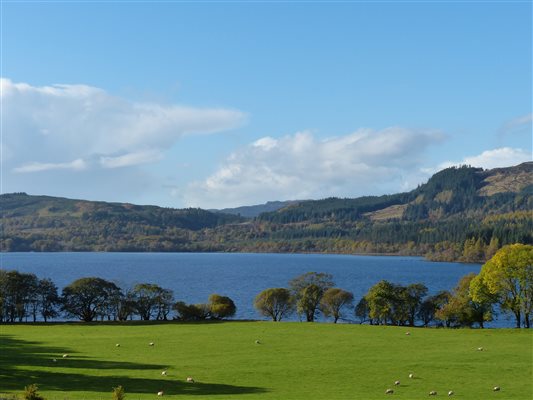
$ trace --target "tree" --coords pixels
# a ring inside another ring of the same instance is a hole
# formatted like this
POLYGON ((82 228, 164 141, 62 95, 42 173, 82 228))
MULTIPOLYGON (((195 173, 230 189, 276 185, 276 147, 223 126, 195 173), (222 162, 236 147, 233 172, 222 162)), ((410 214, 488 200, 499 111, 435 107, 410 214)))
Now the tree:
POLYGON ((208 318, 210 312, 208 304, 187 304, 182 301, 177 301, 171 308, 176 311, 177 315, 176 319, 184 321, 193 321, 204 320, 208 318))
POLYGON ((57 308, 60 304, 60 300, 57 287, 51 279, 40 279, 39 282, 38 291, 40 311, 41 315, 46 323, 49 318, 55 318, 58 314, 57 308))
MULTIPOLYGON (((355 316, 359 318, 361 324, 365 322, 368 318, 369 314, 369 308, 368 303, 366 299, 367 298, 363 296, 360 300, 356 306, 354 311, 355 315, 355 316)), ((373 323, 372 319, 369 319, 371 326, 373 323)))
POLYGON ((417 314, 418 318, 422 321, 424 326, 427 326, 434 320, 436 312, 444 306, 448 302, 451 295, 448 291, 441 291, 433 296, 428 297, 422 301, 419 310, 417 314))
POLYGON ((386 280, 382 280, 370 288, 365 297, 368 303, 369 316, 376 324, 385 324, 390 320, 392 324, 394 320, 393 312, 394 304, 393 305, 394 285, 386 280))
POLYGON ((236 311, 236 307, 232 299, 228 297, 215 294, 211 294, 208 300, 209 308, 211 317, 215 319, 221 319, 231 317, 235 315, 236 311))
POLYGON ((320 301, 320 309, 326 317, 332 316, 334 320, 335 324, 341 316, 342 309, 349 306, 352 307, 352 303, 354 297, 352 293, 339 288, 331 288, 325 291, 320 301))
POLYGON ((403 294, 403 301, 406 307, 407 311, 407 316, 408 322, 410 326, 414 326, 416 316, 420 308, 422 302, 422 298, 426 296, 428 289, 424 284, 420 283, 414 283, 416 284, 411 284, 405 287, 405 289, 402 294, 403 294))
POLYGON ((92 277, 87 277, 76 280, 63 289, 62 296, 63 309, 69 315, 77 317, 81 320, 87 322, 93 321, 97 316, 99 312, 107 303, 110 290, 119 291, 120 289, 113 283, 100 278, 92 277))
POLYGON ((135 308, 137 312, 140 316, 142 320, 150 320, 152 314, 156 312, 160 301, 159 297, 163 289, 155 284, 143 283, 135 285, 132 291, 132 295, 135 303, 135 308))
POLYGON ((470 286, 472 281, 476 275, 472 273, 461 278, 458 284, 453 291, 448 303, 442 306, 436 313, 436 318, 445 321, 447 326, 466 326, 470 327, 477 322, 482 329, 485 321, 492 321, 492 306, 494 299, 487 295, 480 296, 477 302, 473 300, 470 294, 470 286))
POLYGON ((313 322, 318 309, 322 296, 326 290, 334 286, 331 274, 323 273, 309 272, 292 279, 289 283, 293 296, 296 298, 297 310, 299 314, 304 314, 307 322, 313 322))
POLYGON ((496 296, 497 301, 503 310, 514 314, 517 328, 521 327, 523 318, 523 323, 526 328, 530 328, 530 317, 533 311, 533 246, 521 244, 506 245, 498 251, 488 262, 483 265, 479 274, 471 283, 472 296, 474 301, 480 301, 484 296, 485 287, 489 294, 496 296))
POLYGON ((274 321, 281 321, 283 317, 290 315, 294 311, 295 305, 295 300, 288 289, 282 288, 270 288, 263 291, 257 295, 254 301, 254 307, 258 310, 260 314, 269 317, 274 321))

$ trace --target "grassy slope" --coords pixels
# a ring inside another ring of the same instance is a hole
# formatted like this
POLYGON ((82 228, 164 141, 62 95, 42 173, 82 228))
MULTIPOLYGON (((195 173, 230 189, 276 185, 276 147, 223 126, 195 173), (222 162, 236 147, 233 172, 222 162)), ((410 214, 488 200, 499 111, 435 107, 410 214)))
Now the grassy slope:
POLYGON ((0 325, 0 392, 19 392, 25 384, 37 382, 48 399, 111 399, 110 391, 113 386, 124 385, 128 400, 156 398, 156 391, 165 390, 165 398, 183 398, 188 394, 204 399, 372 399, 389 398, 383 393, 391 386, 395 391, 393 398, 424 399, 430 390, 436 390, 440 397, 453 388, 459 399, 533 399, 532 362, 533 332, 524 330, 462 330, 410 329, 411 335, 405 335, 407 328, 295 323, 243 322, 206 324, 92 325, 79 324, 38 326, 24 325, 0 325), (188 384, 183 381, 190 374, 198 383, 188 384), (494 385, 502 386, 501 392, 496 393, 491 390, 494 385), (168 368, 168 377, 160 375, 163 368, 168 368), (394 387, 393 382, 398 379, 402 382, 399 387, 394 387), (62 353, 69 353, 69 359, 61 358, 62 353), (148 346, 149 341, 155 341, 155 347, 148 346), (407 378, 412 371, 416 379, 407 378), (485 351, 477 351, 478 346, 483 346, 485 351))

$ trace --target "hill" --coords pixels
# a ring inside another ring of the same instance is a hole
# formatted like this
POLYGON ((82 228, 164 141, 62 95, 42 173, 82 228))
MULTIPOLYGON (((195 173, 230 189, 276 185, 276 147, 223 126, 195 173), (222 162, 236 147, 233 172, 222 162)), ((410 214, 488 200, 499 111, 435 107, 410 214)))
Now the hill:
POLYGON ((219 210, 214 209, 209 211, 222 213, 236 215, 248 218, 253 218, 257 217, 261 214, 267 212, 272 212, 294 204, 296 204, 300 201, 270 201, 261 205, 244 206, 232 208, 227 208, 219 210))
POLYGON ((509 243, 533 243, 533 195, 533 162, 512 167, 486 170, 464 166, 448 168, 433 175, 428 182, 409 192, 379 196, 368 196, 352 199, 331 198, 290 203, 277 202, 225 211, 243 214, 242 209, 255 214, 263 207, 273 207, 275 211, 263 212, 254 218, 196 209, 176 209, 117 203, 95 202, 44 196, 31 196, 24 193, 5 194, 0 197, 3 233, 1 243, 3 251, 207 251, 373 253, 423 255, 434 260, 458 260, 468 262, 480 262, 491 256, 500 247, 509 243))

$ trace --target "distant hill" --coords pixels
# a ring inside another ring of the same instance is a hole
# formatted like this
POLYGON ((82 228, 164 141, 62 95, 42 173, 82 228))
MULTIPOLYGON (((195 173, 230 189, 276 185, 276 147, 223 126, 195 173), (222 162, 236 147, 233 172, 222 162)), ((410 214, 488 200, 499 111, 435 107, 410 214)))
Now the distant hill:
POLYGON ((97 202, 17 193, 1 195, 2 233, 0 244, 3 251, 204 251, 356 253, 422 255, 434 260, 457 260, 469 262, 480 262, 492 255, 499 247, 509 243, 533 243, 533 162, 528 162, 513 167, 488 170, 464 166, 448 168, 433 175, 428 182, 409 192, 380 196, 366 196, 353 199, 332 198, 289 202, 270 202, 263 205, 221 210, 215 212, 199 209, 176 209, 118 203, 97 202))
POLYGON ((270 201, 263 204, 258 205, 244 206, 232 208, 226 208, 218 210, 214 209, 208 210, 213 212, 229 214, 236 215, 248 218, 254 218, 265 212, 273 212, 288 206, 299 203, 299 201, 270 201))

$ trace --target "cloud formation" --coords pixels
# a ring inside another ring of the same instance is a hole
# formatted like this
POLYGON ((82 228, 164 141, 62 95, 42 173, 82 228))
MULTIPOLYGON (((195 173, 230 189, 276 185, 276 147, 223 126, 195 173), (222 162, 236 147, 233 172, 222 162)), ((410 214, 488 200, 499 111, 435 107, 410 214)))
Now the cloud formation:
POLYGON ((483 151, 481 154, 472 156, 465 157, 462 161, 454 162, 449 161, 440 164, 434 171, 435 172, 442 169, 453 166, 467 165, 488 169, 504 167, 515 165, 532 160, 532 156, 531 151, 527 151, 519 148, 502 147, 496 149, 483 151))
POLYGON ((185 205, 208 207, 224 207, 257 203, 275 199, 295 199, 320 198, 332 196, 351 197, 372 193, 396 192, 419 182, 420 170, 424 149, 443 140, 443 135, 437 132, 417 131, 396 127, 392 127, 379 131, 361 129, 351 134, 320 140, 310 132, 300 132, 280 138, 264 137, 233 153, 216 172, 203 181, 192 183, 183 195, 185 205))
POLYGON ((235 128, 244 122, 245 114, 237 110, 218 108, 197 108, 179 105, 134 102, 110 94, 104 90, 86 85, 57 85, 37 87, 24 83, 15 83, 7 79, 1 79, 2 91, 5 165, 13 171, 29 173, 55 169, 72 169, 89 168, 117 168, 159 161, 164 151, 172 146, 184 135, 213 133, 235 128))

